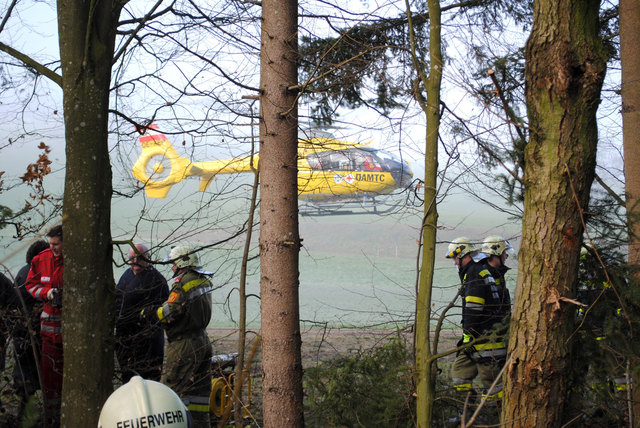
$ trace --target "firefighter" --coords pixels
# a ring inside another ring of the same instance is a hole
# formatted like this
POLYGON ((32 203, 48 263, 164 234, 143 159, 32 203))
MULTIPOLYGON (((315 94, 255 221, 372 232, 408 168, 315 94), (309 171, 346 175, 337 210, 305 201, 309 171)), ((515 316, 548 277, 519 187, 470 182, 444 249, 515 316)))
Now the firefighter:
POLYGON ((579 308, 576 315, 577 331, 573 349, 576 355, 572 391, 575 395, 593 394, 595 398, 589 410, 591 417, 609 419, 612 424, 625 418, 626 404, 628 388, 633 386, 633 381, 628 370, 627 364, 629 352, 627 342, 631 343, 627 334, 627 324, 621 312, 621 304, 613 287, 624 284, 624 280, 619 271, 620 267, 614 257, 610 257, 587 243, 581 249, 579 266, 577 300, 584 305, 579 308))
POLYGON ((491 273, 496 283, 500 287, 505 289, 501 294, 504 294, 510 305, 510 296, 506 285, 505 274, 510 268, 506 265, 506 261, 511 255, 511 257, 515 256, 515 251, 509 242, 502 237, 497 235, 486 236, 483 242, 480 252, 487 256, 483 261, 491 273))
POLYGON ((500 372, 506 360, 506 344, 504 334, 504 317, 509 311, 509 305, 490 272, 484 264, 473 261, 479 251, 467 237, 460 237, 452 241, 448 248, 447 258, 453 259, 458 271, 461 282, 463 336, 457 346, 469 345, 459 351, 453 364, 451 374, 456 392, 473 392, 473 381, 477 376, 484 389, 483 393, 489 400, 502 397, 502 383, 500 379, 492 390, 488 391, 500 372))
POLYGON ((210 427, 209 406, 209 399, 211 387, 211 367, 212 347, 206 332, 211 317, 212 307, 210 274, 203 271, 197 252, 185 245, 180 245, 173 248, 167 259, 173 262, 172 268, 175 278, 168 299, 159 307, 151 306, 142 310, 141 315, 149 320, 160 323, 165 330, 168 341, 165 364, 162 375, 162 382, 178 393, 191 413, 195 428, 210 427))
POLYGON ((191 417, 179 396, 167 386, 155 381, 143 379, 139 376, 135 376, 111 394, 104 404, 99 417, 98 428, 147 427, 192 428, 192 423, 191 417))
POLYGON ((43 251, 33 258, 25 286, 26 290, 36 299, 44 303, 40 319, 40 333, 42 341, 42 347, 40 367, 41 371, 43 396, 46 412, 46 426, 60 426, 60 414, 63 368, 62 319, 63 256, 62 252, 63 244, 63 235, 62 224, 52 228, 47 234, 49 245, 49 249, 43 251))

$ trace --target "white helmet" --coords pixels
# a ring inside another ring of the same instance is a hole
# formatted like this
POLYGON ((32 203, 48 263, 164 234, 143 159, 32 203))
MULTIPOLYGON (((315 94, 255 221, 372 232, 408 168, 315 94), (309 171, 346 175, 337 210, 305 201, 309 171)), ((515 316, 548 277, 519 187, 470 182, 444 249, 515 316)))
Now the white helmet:
POLYGON ((471 241, 466 237, 460 237, 455 239, 449 244, 448 248, 446 258, 456 258, 461 259, 466 255, 471 253, 472 257, 477 253, 477 249, 471 241))
POLYGON ((200 259, 198 253, 187 245, 179 245, 172 248, 166 260, 167 261, 173 261, 178 268, 193 267, 191 268, 197 269, 201 268, 200 259))
POLYGON ((588 256, 594 256, 596 253, 594 246, 589 242, 583 242, 583 244, 581 247, 580 256, 581 258, 585 258, 588 256))
POLYGON ((490 255, 500 256, 506 251, 509 256, 515 256, 515 252, 513 248, 510 243, 501 236, 495 235, 485 237, 480 252, 490 255))
POLYGON ((179 396, 170 387, 158 382, 144 379, 139 376, 133 376, 130 381, 113 392, 103 405, 98 423, 98 428, 113 428, 127 426, 158 426, 174 428, 191 428, 192 424, 191 416, 179 396))

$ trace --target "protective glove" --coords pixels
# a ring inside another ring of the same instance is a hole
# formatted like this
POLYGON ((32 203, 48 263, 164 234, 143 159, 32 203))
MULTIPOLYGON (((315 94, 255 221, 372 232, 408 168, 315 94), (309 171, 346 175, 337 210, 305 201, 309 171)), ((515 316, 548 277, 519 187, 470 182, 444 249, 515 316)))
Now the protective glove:
MULTIPOLYGON (((456 357, 458 356, 462 353, 466 354, 467 356, 471 358, 471 357, 474 353, 476 351, 474 346, 466 346, 465 348, 459 349, 456 353, 456 357)), ((460 347, 463 346, 471 340, 472 339, 463 337, 457 342, 456 347, 460 347)))
POLYGON ((476 351, 477 353, 475 346, 472 345, 464 349, 463 351, 472 361, 477 362, 477 358, 476 351))
POLYGON ((159 321, 157 314, 157 307, 151 306, 147 306, 141 310, 140 315, 141 318, 146 321, 153 324, 159 321))
POLYGON ((47 295, 47 299, 51 301, 52 305, 55 307, 61 308, 62 306, 62 290, 60 289, 53 288, 48 291, 47 295))

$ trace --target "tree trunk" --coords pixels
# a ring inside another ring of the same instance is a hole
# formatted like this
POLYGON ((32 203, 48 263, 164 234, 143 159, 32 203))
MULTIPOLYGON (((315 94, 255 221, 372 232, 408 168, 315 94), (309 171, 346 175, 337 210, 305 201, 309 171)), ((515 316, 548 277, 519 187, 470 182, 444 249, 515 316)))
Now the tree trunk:
MULTIPOLYGON (((421 74, 427 93, 427 103, 420 102, 427 119, 426 136, 424 198, 425 203, 422 227, 422 249, 420 275, 417 297, 416 314, 416 362, 417 426, 425 428, 432 425, 433 403, 435 399, 435 374, 433 365, 436 349, 430 350, 430 328, 432 289, 435 257, 437 224, 438 216, 436 202, 437 169, 438 170, 437 154, 440 119, 440 94, 442 75, 441 32, 441 13, 439 0, 428 0, 429 18, 429 42, 430 68, 428 77, 421 74)), ((414 61, 419 73, 422 68, 414 61)))
POLYGON ((120 10, 114 9, 111 2, 98 3, 72 0, 58 0, 59 41, 61 57, 66 145, 66 168, 63 216, 64 244, 64 300, 63 315, 64 369, 62 413, 62 426, 97 426, 100 409, 112 390, 113 362, 113 292, 112 251, 110 230, 111 188, 111 171, 108 150, 108 113, 110 82, 116 27, 120 10))
MULTIPOLYGON (((640 52, 638 48, 640 41, 640 3, 636 0, 621 0, 619 5, 620 27, 620 53, 622 65, 622 107, 626 205, 629 238, 628 251, 628 260, 632 274, 630 285, 636 288, 640 286, 640 52)), ((640 427, 640 386, 633 389, 633 400, 635 404, 633 409, 635 425, 640 427)), ((633 379, 640 379, 640 370, 633 373, 633 379)))
POLYGON ((262 334, 263 406, 264 427, 301 427, 305 424, 303 419, 301 345, 298 292, 299 281, 298 260, 300 245, 298 226, 297 187, 297 116, 296 93, 287 89, 297 84, 297 2, 293 0, 264 0, 262 4, 263 16, 261 42, 261 63, 260 188, 261 198, 260 207, 261 311, 262 334))
POLYGON ((595 0, 536 0, 534 6, 534 18, 532 31, 526 46, 526 96, 531 134, 531 138, 526 148, 524 217, 515 307, 510 329, 509 358, 505 372, 505 399, 502 415, 502 423, 515 427, 555 427, 561 425, 570 362, 568 358, 570 344, 568 340, 574 324, 575 308, 560 299, 575 296, 578 258, 584 230, 579 211, 586 207, 594 174, 597 137, 596 112, 606 65, 606 58, 598 33, 599 2, 595 0))

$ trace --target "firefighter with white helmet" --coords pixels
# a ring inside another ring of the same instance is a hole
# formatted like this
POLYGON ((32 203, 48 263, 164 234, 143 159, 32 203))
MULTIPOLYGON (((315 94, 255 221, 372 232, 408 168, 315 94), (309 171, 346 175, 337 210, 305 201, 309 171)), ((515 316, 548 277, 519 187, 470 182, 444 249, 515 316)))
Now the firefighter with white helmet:
POLYGON ((505 266, 506 260, 510 257, 515 257, 515 251, 510 243, 506 239, 501 236, 497 235, 490 235, 492 236, 487 236, 484 240, 480 251, 488 255, 489 257, 494 256, 500 259, 501 264, 505 266))
POLYGON ((179 245, 172 248, 167 258, 167 261, 171 261, 175 264, 172 268, 174 274, 180 269, 189 267, 193 269, 199 269, 202 267, 201 264, 199 254, 188 246, 184 245, 179 245))
POLYGON ((462 393, 473 392, 473 380, 477 377, 481 382, 488 399, 500 398, 503 386, 498 382, 492 391, 487 391, 498 375, 504 363, 506 355, 506 344, 503 337, 497 335, 494 326, 502 321, 502 301, 498 287, 489 269, 484 264, 473 260, 478 254, 478 249, 468 237, 458 237, 449 244, 446 257, 453 259, 458 271, 461 282, 463 336, 458 343, 460 347, 465 346, 457 354, 451 373, 455 390, 462 393))
POLYGON ((454 259, 454 263, 458 266, 460 261, 467 255, 474 256, 478 251, 474 244, 466 237, 460 237, 453 240, 448 246, 448 253, 445 257, 454 259))
POLYGON ((494 331, 501 337, 506 339, 511 315, 511 302, 510 293, 506 283, 505 275, 510 268, 506 264, 507 259, 510 257, 516 258, 516 254, 511 244, 504 237, 497 235, 489 235, 484 240, 480 252, 488 255, 482 261, 490 272, 497 286, 498 302, 494 312, 494 318, 499 319, 494 326, 494 331))
POLYGON ((480 252, 486 254, 484 261, 494 277, 497 284, 506 288, 505 275, 510 268, 506 265, 506 262, 509 257, 516 257, 515 251, 510 243, 504 237, 497 235, 486 236, 483 242, 480 252))
POLYGON ((500 294, 502 302, 503 317, 506 321, 510 315, 510 303, 511 303, 509 291, 506 284, 505 275, 510 268, 506 264, 506 260, 510 257, 516 257, 515 251, 509 242, 501 236, 495 235, 485 237, 480 251, 488 256, 483 261, 491 273, 497 285, 500 289, 500 294))
POLYGON ((195 427, 210 427, 209 400, 211 385, 211 365, 212 348, 206 330, 211 318, 212 307, 210 273, 203 271, 197 251, 186 245, 178 245, 171 250, 167 260, 173 262, 174 281, 168 299, 159 307, 150 307, 143 310, 141 315, 150 320, 159 323, 165 330, 168 342, 166 353, 167 358, 162 375, 162 382, 178 393, 191 413, 195 427))
POLYGON ((111 394, 104 404, 99 417, 98 428, 120 428, 124 427, 159 426, 170 428, 192 428, 191 417, 180 397, 167 386, 155 381, 143 379, 139 376, 133 376, 129 382, 123 385, 111 394))

